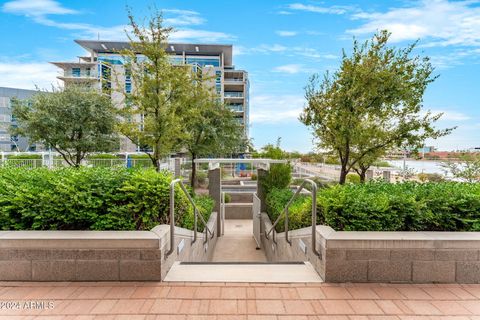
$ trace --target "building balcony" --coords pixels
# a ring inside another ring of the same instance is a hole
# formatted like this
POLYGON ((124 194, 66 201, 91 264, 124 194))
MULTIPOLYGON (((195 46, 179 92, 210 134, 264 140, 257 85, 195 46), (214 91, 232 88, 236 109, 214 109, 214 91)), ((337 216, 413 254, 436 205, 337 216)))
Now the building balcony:
POLYGON ((231 105, 228 105, 228 107, 229 107, 231 111, 236 112, 243 112, 244 110, 244 106, 241 104, 235 104, 231 105))
POLYGON ((224 78, 224 82, 227 83, 239 84, 243 84, 244 83, 244 79, 242 78, 224 78))
POLYGON ((244 97, 244 93, 242 92, 224 92, 224 97, 227 98, 242 98, 244 97))
POLYGON ((81 71, 83 72, 65 72, 56 77, 62 80, 69 80, 88 81, 97 80, 97 77, 95 73, 91 72, 85 72, 81 71))

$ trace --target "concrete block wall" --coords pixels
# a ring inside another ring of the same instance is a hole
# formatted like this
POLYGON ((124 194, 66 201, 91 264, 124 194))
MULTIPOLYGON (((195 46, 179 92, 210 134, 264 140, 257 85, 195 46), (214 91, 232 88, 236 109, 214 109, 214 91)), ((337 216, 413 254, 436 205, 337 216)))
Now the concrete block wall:
POLYGON ((226 203, 225 206, 225 219, 252 219, 252 203, 226 203))
MULTIPOLYGON (((273 240, 273 235, 269 234, 269 239, 265 238, 265 233, 271 229, 272 223, 270 219, 266 213, 261 213, 261 232, 262 248, 264 251, 269 262, 288 262, 309 261, 314 267, 321 277, 324 278, 325 268, 325 261, 320 254, 320 257, 314 254, 311 247, 311 227, 295 230, 291 230, 289 233, 289 238, 292 243, 291 245, 285 240, 285 233, 277 233, 275 238, 276 244, 273 240), (307 248, 304 252, 303 247, 307 248)), ((321 247, 317 236, 317 248, 320 249, 321 247)))
POLYGON ((266 240, 265 230, 270 230, 271 222, 267 214, 262 213, 261 231, 262 235, 262 247, 265 251, 268 260, 273 262, 296 261, 309 261, 325 282, 380 282, 403 283, 480 283, 480 232, 337 232, 327 226, 317 226, 317 247, 321 254, 317 256, 313 254, 311 247, 311 229, 307 228, 289 231, 291 245, 286 242, 284 233, 276 234, 276 245, 271 236, 266 240), (307 251, 302 251, 305 246, 307 251))
MULTIPOLYGON (((0 232, 0 281, 160 281, 164 278, 174 261, 178 260, 187 261, 208 261, 212 256, 216 241, 216 236, 205 245, 203 243, 204 236, 199 232, 197 242, 192 244, 193 232, 182 228, 176 228, 176 246, 184 239, 184 248, 180 253, 176 250, 170 256, 164 257, 169 247, 169 226, 161 225, 150 231, 6 231, 0 232)), ((216 224, 217 214, 213 212, 208 223, 211 228, 216 224)))
POLYGON ((412 283, 480 283, 480 233, 476 232, 336 232, 327 226, 317 227, 325 259, 325 271, 324 280, 330 282, 389 282, 412 283))

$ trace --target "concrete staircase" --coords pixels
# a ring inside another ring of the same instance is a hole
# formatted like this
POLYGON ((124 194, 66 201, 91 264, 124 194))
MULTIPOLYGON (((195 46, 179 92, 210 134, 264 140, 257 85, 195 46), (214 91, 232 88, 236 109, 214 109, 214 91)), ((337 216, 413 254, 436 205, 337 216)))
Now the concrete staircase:
POLYGON ((252 193, 248 192, 231 192, 227 194, 229 194, 231 198, 231 202, 225 204, 225 219, 229 220, 232 219, 252 219, 252 207, 253 197, 252 193))
POLYGON ((229 192, 232 202, 225 204, 225 214, 224 235, 217 240, 212 260, 208 262, 175 262, 164 280, 174 282, 224 282, 277 283, 322 282, 321 278, 309 262, 296 262, 274 263, 268 262, 263 250, 257 249, 257 245, 253 237, 253 231, 252 208, 253 196, 251 192, 238 192, 229 192))

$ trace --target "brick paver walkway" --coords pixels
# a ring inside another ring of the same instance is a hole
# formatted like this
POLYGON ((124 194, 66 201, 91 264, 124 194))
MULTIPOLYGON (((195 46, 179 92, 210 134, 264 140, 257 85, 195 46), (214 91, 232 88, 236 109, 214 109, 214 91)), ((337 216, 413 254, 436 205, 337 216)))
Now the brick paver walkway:
POLYGON ((480 320, 480 285, 416 285, 382 284, 276 284, 150 283, 16 283, 2 282, 0 286, 0 319, 140 319, 231 319, 305 320, 310 319, 356 320, 433 319, 475 319, 480 320), (33 306, 31 302, 37 303, 37 308, 43 306, 38 302, 44 302, 44 309, 27 308, 33 306), (54 302, 52 308, 46 309, 48 302, 54 302))

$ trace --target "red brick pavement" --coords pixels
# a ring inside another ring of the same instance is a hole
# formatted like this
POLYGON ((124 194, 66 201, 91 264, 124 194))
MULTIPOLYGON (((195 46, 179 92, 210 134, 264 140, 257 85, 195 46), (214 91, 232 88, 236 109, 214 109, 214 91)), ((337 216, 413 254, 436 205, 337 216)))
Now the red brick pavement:
POLYGON ((239 319, 294 320, 328 319, 337 320, 386 320, 407 319, 424 320, 428 319, 461 320, 472 319, 480 320, 480 285, 449 285, 431 284, 419 285, 397 284, 310 284, 178 283, 115 282, 95 283, 24 283, 2 282, 0 286, 0 319, 129 319, 160 319, 235 320, 239 319), (53 308, 45 309, 46 303, 37 305, 37 308, 28 308, 29 304, 24 302, 53 302, 53 308))

